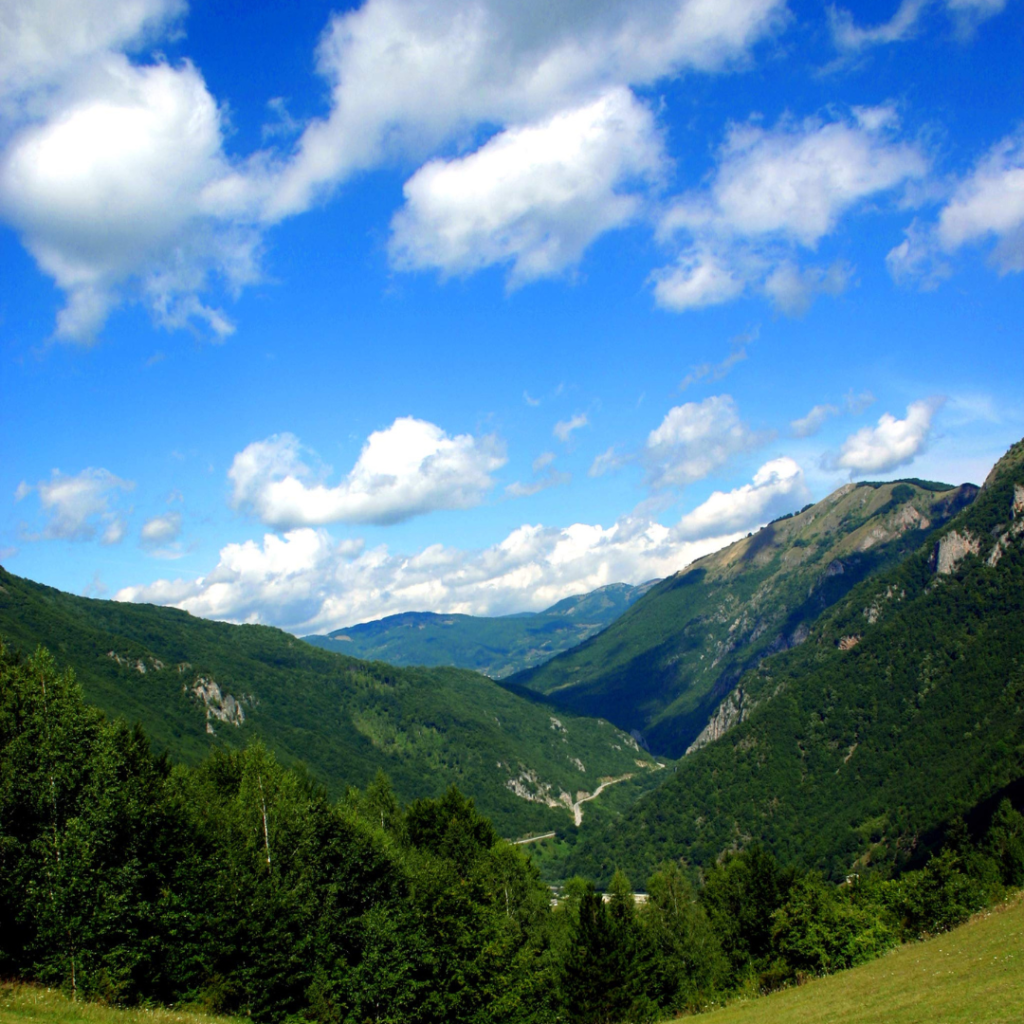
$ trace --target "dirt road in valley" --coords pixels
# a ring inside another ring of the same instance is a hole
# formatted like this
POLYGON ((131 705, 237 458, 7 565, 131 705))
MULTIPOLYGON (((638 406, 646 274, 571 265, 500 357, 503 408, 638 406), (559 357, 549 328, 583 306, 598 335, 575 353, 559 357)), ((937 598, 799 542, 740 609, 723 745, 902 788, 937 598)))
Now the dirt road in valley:
POLYGON ((593 793, 580 797, 577 793, 578 799, 572 806, 574 818, 574 822, 577 827, 581 826, 583 814, 582 809, 582 804, 598 797, 606 788, 619 782, 627 780, 633 777, 633 773, 629 773, 620 777, 609 779, 601 783, 593 793))

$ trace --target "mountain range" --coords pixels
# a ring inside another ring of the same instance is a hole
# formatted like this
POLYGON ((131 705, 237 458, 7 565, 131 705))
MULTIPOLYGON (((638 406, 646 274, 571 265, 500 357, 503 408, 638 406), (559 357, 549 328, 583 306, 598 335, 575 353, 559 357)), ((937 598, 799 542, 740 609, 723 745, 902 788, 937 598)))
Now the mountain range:
POLYGON ((386 770, 400 799, 437 795, 454 781, 507 836, 557 832, 536 848, 550 878, 578 873, 605 882, 617 867, 640 879, 667 859, 697 867, 758 841, 785 861, 828 873, 889 871, 919 856, 954 819, 1024 785, 1024 441, 1001 458, 981 488, 915 480, 851 484, 654 584, 602 588, 537 614, 499 618, 410 614, 356 626, 309 643, 270 627, 211 622, 174 609, 74 597, 0 570, 0 637, 25 654, 43 643, 76 672, 88 699, 108 713, 142 723, 157 746, 183 762, 260 737, 285 764, 302 764, 336 796, 386 770), (462 667, 410 667, 353 658, 335 648, 383 657, 467 661, 504 676, 500 681, 462 667), (583 641, 549 658, 575 636, 583 641))
POLYGON ((450 666, 472 669, 498 680, 539 664, 577 645, 605 628, 659 581, 654 580, 635 586, 617 582, 582 595, 569 597, 541 612, 492 617, 424 612, 409 612, 302 638, 315 646, 360 658, 385 661, 395 665, 450 666))

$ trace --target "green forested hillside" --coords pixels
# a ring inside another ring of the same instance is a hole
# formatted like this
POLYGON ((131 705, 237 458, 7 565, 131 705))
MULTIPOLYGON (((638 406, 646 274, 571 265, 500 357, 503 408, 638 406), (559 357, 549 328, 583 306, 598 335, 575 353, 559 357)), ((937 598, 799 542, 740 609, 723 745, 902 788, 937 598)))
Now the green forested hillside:
POLYGON ((0 637, 25 654, 45 644, 61 663, 73 667, 89 701, 111 715, 142 723, 158 747, 192 763, 220 744, 237 748, 259 735, 286 764, 302 761, 336 795, 348 785, 364 785, 383 767, 403 799, 436 795, 456 782, 507 836, 559 827, 573 822, 572 804, 606 779, 652 772, 654 762, 629 738, 607 723, 564 714, 510 693, 480 674, 454 669, 412 669, 365 662, 319 650, 281 631, 263 626, 237 626, 196 618, 178 610, 75 597, 0 571, 0 637))
POLYGON ((651 588, 657 580, 635 586, 622 583, 612 584, 586 594, 567 598, 541 612, 498 617, 410 612, 335 630, 328 634, 303 637, 306 641, 320 647, 359 658, 386 661, 394 665, 453 666, 472 669, 497 680, 541 663, 589 638, 614 621, 622 612, 651 588))
POLYGON ((708 723, 718 704, 745 671, 767 655, 802 643, 817 616, 864 579, 891 566, 917 548, 923 538, 970 502, 977 488, 910 480, 881 484, 848 484, 817 504, 776 521, 747 538, 702 559, 656 586, 603 632, 541 666, 510 678, 508 685, 537 691, 568 710, 607 718, 623 729, 640 732, 651 750, 672 757, 682 756, 708 723))
MULTIPOLYGON (((646 880, 647 901, 637 903, 627 876, 617 872, 605 897, 582 879, 571 880, 554 901, 523 848, 505 842, 458 788, 401 806, 384 775, 335 801, 305 773, 285 769, 261 742, 239 751, 216 751, 192 767, 154 756, 144 731, 104 717, 86 703, 71 672, 58 672, 47 650, 23 660, 0 645, 0 976, 58 986, 74 1001, 181 1006, 228 1013, 262 1024, 399 1022, 415 1024, 636 1024, 862 964, 906 941, 949 929, 1024 882, 1024 817, 1003 799, 973 841, 957 834, 923 870, 840 885, 782 864, 756 845, 706 868, 696 889, 677 864, 666 865, 646 880)), ((65 1019, 52 997, 36 1019, 65 1019)), ((6 1018, 6 993, 0 989, 0 1018, 6 1018)))
POLYGON ((1024 779, 1024 445, 1021 441, 997 464, 975 502, 900 565, 864 582, 820 619, 803 646, 770 658, 744 676, 730 700, 733 726, 718 740, 686 757, 663 787, 638 803, 618 828, 582 838, 570 867, 604 878, 618 865, 640 874, 662 860, 682 857, 697 865, 712 861, 722 850, 760 840, 784 860, 822 868, 834 876, 886 866, 912 856, 929 831, 1024 779))

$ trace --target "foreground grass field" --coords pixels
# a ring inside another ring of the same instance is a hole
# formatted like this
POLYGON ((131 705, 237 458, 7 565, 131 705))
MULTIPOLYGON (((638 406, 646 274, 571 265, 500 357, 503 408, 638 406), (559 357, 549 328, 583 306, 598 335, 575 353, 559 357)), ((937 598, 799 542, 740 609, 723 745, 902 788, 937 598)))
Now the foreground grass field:
POLYGON ((54 990, 29 985, 4 983, 0 988, 0 1024, 235 1024, 235 1019, 183 1010, 159 1009, 118 1009, 99 1004, 79 1001, 73 1002, 54 990))
POLYGON ((1022 1024, 1024 1020, 1024 899, 1018 898, 984 913, 957 929, 934 939, 901 947, 884 957, 861 967, 762 998, 737 1003, 699 1018, 706 1024, 948 1024, 1022 1024))

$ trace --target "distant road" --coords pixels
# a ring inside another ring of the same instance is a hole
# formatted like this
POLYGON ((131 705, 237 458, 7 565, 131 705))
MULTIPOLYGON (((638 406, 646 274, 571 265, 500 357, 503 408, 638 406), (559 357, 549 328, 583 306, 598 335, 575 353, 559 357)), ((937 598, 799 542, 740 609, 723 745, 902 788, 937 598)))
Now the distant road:
POLYGON ((539 841, 548 838, 554 837, 557 834, 553 831, 528 838, 512 841, 512 845, 519 845, 539 841))

